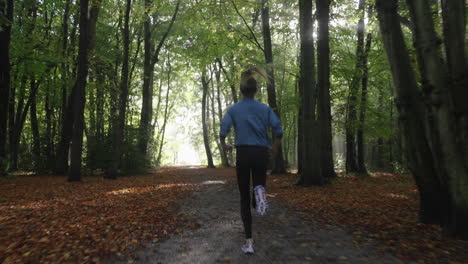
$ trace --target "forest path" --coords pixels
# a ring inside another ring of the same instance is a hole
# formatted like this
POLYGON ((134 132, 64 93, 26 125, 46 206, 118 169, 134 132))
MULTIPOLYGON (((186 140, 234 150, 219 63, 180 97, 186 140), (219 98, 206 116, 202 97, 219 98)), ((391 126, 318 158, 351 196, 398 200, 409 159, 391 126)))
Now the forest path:
POLYGON ((353 244, 351 234, 337 227, 328 227, 324 229, 317 224, 304 220, 300 213, 287 208, 277 199, 269 196, 270 209, 266 217, 258 217, 253 210, 253 232, 255 255, 244 255, 240 249, 244 239, 242 223, 240 217, 238 188, 234 181, 235 177, 235 169, 217 169, 181 168, 179 173, 189 173, 193 181, 201 185, 192 196, 176 202, 180 205, 180 210, 194 216, 201 225, 199 229, 185 230, 165 241, 154 244, 137 254, 132 263, 272 263, 404 263, 395 257, 378 253, 375 249, 367 246, 357 246, 353 244))

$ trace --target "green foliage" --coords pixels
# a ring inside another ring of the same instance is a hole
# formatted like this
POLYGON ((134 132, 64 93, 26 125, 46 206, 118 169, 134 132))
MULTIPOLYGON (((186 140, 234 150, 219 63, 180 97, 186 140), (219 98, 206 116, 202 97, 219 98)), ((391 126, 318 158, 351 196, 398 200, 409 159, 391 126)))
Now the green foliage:
MULTIPOLYGON (((201 127, 201 72, 214 70, 217 58, 221 61, 226 72, 221 73, 221 95, 222 115, 233 102, 231 85, 238 89, 240 72, 252 65, 265 68, 261 26, 260 5, 257 1, 182 1, 177 19, 162 49, 154 70, 153 113, 154 136, 150 143, 150 160, 139 155, 137 138, 141 112, 144 56, 143 27, 146 12, 151 15, 153 41, 156 47, 167 28, 175 8, 175 0, 155 0, 150 8, 145 7, 145 1, 134 1, 132 5, 130 27, 130 86, 122 161, 122 172, 128 173, 146 170, 150 167, 173 163, 177 155, 182 156, 187 145, 197 153, 202 163, 205 158, 201 127), (170 88, 167 127, 163 127, 166 93, 170 88), (168 87, 168 57, 171 63, 170 83, 168 87), (156 163, 162 146, 161 164, 156 163), (238 7, 239 14, 235 11, 233 3, 238 7), (182 134, 185 142, 178 142, 182 134), (163 141, 162 136, 164 128, 166 133, 163 141)), ((12 85, 16 91, 14 100, 16 110, 20 104, 24 105, 30 93, 28 81, 35 79, 40 84, 36 98, 40 137, 41 167, 51 170, 60 139, 63 93, 68 97, 75 82, 79 28, 77 24, 79 17, 77 2, 71 0, 67 23, 67 36, 63 36, 63 25, 66 1, 50 0, 43 1, 24 0, 16 2, 11 45, 12 85)), ((86 93, 84 153, 83 162, 88 171, 103 170, 108 167, 112 132, 112 121, 116 114, 123 54, 122 37, 124 3, 120 1, 101 1, 97 23, 94 50, 90 52, 88 85, 86 93)), ((270 10, 277 99, 285 132, 284 145, 286 158, 294 166, 296 157, 297 118, 300 99, 297 84, 299 70, 298 4, 296 0, 269 0, 270 10)), ((331 51, 331 91, 334 134, 339 137, 343 134, 348 93, 356 61, 355 27, 357 16, 355 4, 344 1, 331 1, 330 39, 331 51)), ((395 141, 397 132, 396 128, 397 112, 394 106, 389 68, 385 58, 375 20, 371 20, 369 31, 375 35, 369 59, 370 70, 369 76, 368 113, 365 126, 365 141, 372 146, 378 138, 388 141, 395 141)), ((19 154, 20 168, 32 169, 33 159, 32 153, 33 137, 28 113, 21 138, 19 154)), ((214 116, 210 113, 209 124, 211 143, 216 163, 221 163, 216 141, 219 131, 218 107, 215 99, 214 116)), ((266 84, 263 80, 257 99, 267 103, 266 84)))

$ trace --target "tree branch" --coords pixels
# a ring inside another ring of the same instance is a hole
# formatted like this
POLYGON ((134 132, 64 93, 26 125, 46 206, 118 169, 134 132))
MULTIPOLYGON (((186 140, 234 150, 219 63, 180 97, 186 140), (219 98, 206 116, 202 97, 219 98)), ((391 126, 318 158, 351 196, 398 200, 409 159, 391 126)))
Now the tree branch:
POLYGON ((264 49, 258 41, 252 29, 248 24, 245 19, 241 14, 238 9, 234 1, 232 0, 231 1, 231 2, 236 12, 241 18, 243 21, 245 25, 248 29, 250 33, 254 40, 254 42, 259 49, 264 53, 264 49))
POLYGON ((174 13, 172 17, 169 25, 167 29, 159 43, 155 51, 152 62, 154 64, 158 62, 159 60, 159 54, 164 43, 171 30, 174 23, 179 10, 181 0, 178 0, 176 6, 174 13))

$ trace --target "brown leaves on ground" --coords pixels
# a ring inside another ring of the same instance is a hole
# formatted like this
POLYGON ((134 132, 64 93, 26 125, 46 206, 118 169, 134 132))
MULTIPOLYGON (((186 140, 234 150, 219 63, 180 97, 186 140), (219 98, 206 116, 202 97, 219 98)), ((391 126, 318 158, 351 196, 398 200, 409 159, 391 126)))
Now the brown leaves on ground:
POLYGON ((421 224, 417 223, 419 197, 413 179, 408 175, 402 175, 378 173, 365 178, 343 175, 337 178, 333 184, 322 187, 311 187, 307 188, 294 186, 297 179, 297 175, 273 175, 268 179, 269 193, 278 196, 296 209, 311 212, 313 219, 325 224, 341 225, 354 231, 355 243, 370 244, 389 251, 403 259, 410 260, 415 260, 421 263, 468 263, 468 242, 461 241, 444 237, 439 226, 421 224))
POLYGON ((9 179, 0 179, 0 263, 74 263, 78 262, 99 263, 102 259, 123 256, 151 242, 156 242, 160 239, 179 231, 179 226, 192 226, 188 217, 176 213, 174 201, 190 191, 195 185, 186 180, 190 175, 182 173, 176 173, 172 170, 164 169, 155 174, 122 177, 116 180, 105 180, 98 176, 84 177, 83 182, 67 183, 64 177, 52 176, 32 176, 9 179))

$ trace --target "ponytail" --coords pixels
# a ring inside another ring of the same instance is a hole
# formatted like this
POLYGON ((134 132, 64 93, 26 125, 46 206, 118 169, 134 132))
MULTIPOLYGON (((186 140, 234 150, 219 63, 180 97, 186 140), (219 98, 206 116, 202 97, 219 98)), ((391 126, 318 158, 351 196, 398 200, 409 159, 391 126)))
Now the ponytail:
POLYGON ((241 75, 240 89, 242 93, 244 96, 253 97, 257 90, 257 81, 255 77, 259 75, 265 79, 267 82, 268 80, 268 76, 266 72, 262 69, 257 67, 250 67, 250 68, 242 72, 241 75))

